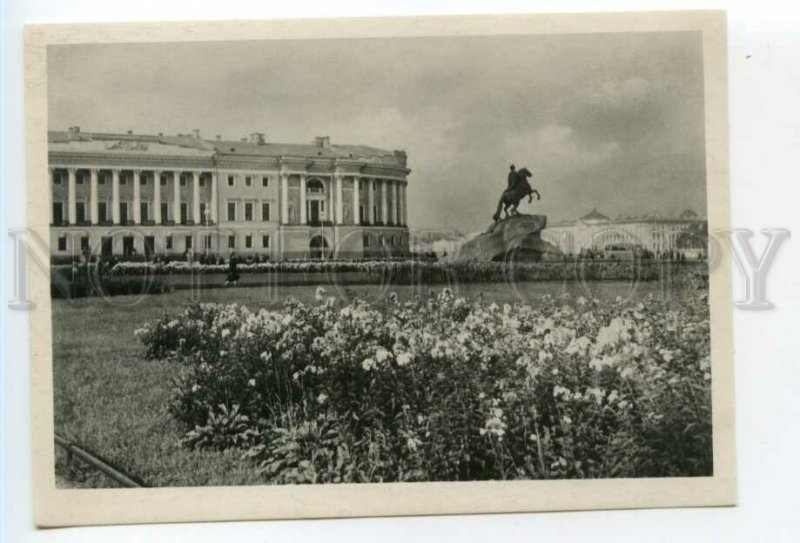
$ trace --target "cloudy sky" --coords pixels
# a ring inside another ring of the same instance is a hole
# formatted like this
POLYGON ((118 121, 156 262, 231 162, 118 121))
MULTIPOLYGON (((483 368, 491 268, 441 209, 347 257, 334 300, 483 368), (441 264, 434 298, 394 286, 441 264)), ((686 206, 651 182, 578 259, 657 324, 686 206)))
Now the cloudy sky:
POLYGON ((258 130, 275 142, 311 142, 316 135, 330 135, 333 143, 355 143, 408 151, 410 169, 408 200, 409 223, 412 227, 454 229, 463 232, 481 231, 489 224, 510 163, 530 168, 543 200, 521 206, 522 212, 547 214, 551 220, 577 218, 595 207, 610 216, 658 211, 668 216, 688 208, 705 214, 704 127, 702 45, 698 33, 608 34, 238 42, 64 46, 51 47, 48 59, 50 129, 61 130, 76 124, 86 131, 185 133, 196 127, 209 139, 218 134, 234 140, 258 130))

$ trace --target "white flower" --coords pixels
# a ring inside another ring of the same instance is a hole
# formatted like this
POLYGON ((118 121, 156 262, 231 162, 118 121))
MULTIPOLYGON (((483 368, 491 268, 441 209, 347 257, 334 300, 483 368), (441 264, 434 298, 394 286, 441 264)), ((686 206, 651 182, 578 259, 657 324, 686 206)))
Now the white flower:
POLYGON ((320 405, 324 404, 327 400, 328 399, 328 395, 324 393, 320 393, 317 398, 316 400, 320 405))
POLYGON ((375 354, 375 358, 378 363, 381 363, 390 358, 391 354, 390 352, 385 349, 381 348, 379 348, 375 354))
POLYGON ((229 336, 231 332, 230 331, 229 329, 223 329, 221 333, 221 336, 224 338, 229 336))
POLYGON ((375 368, 376 364, 375 360, 371 358, 366 358, 362 363, 362 367, 364 371, 369 371, 375 368))
POLYGON ((413 360, 413 355, 407 352, 400 352, 396 357, 396 361, 398 366, 405 366, 413 360))
POLYGON ((256 385, 256 380, 253 378, 248 381, 248 385, 251 387, 255 387, 256 385))

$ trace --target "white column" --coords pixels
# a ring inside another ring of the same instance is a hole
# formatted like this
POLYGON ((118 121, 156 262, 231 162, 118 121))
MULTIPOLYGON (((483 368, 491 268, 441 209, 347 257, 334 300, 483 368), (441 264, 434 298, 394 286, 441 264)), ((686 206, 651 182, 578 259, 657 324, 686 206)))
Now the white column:
POLYGON ((193 220, 195 224, 202 224, 202 219, 200 209, 200 196, 199 173, 198 171, 192 171, 193 181, 192 201, 193 207, 193 220))
POLYGON ((394 182, 393 184, 394 188, 393 211, 395 219, 394 221, 395 225, 401 225, 400 204, 400 182, 394 182))
POLYGON ((335 223, 335 187, 333 178, 331 177, 328 183, 328 190, 329 198, 328 207, 327 218, 332 224, 335 223))
POLYGON ((180 212, 181 212, 180 178, 181 172, 176 170, 173 174, 173 217, 175 224, 179 224, 181 220, 180 212))
POLYGON ((374 224, 376 219, 374 211, 375 202, 374 201, 374 193, 373 188, 374 180, 369 178, 366 179, 367 184, 368 200, 368 204, 367 215, 369 224, 374 224))
POLYGON ((381 220, 385 226, 388 222, 388 217, 387 194, 387 181, 384 179, 380 180, 381 188, 381 220))
POLYGON ((343 224, 343 207, 342 184, 342 176, 339 174, 335 174, 336 198, 336 224, 343 224))
POLYGON ((140 174, 140 170, 133 170, 133 220, 135 224, 141 224, 141 195, 140 174))
POLYGON ((407 184, 403 183, 401 187, 401 215, 402 223, 405 227, 407 224, 407 218, 406 211, 407 213, 406 202, 406 196, 407 184))
POLYGON ((300 224, 305 225, 307 224, 307 215, 306 188, 306 174, 300 174, 300 224))
POLYGON ((356 175, 353 178, 353 221, 354 225, 360 225, 360 211, 359 206, 360 202, 359 191, 359 179, 356 175))
POLYGON ((120 198, 119 177, 120 171, 115 168, 112 172, 112 220, 113 224, 118 225, 120 221, 120 198))
POLYGON ((153 220, 156 224, 161 224, 162 220, 161 213, 161 188, 160 190, 161 182, 161 171, 157 170, 153 172, 153 220))
POLYGON ((98 171, 94 168, 90 170, 90 212, 91 214, 90 218, 92 224, 98 224, 99 220, 98 203, 98 171))
POLYGON ((211 177, 211 199, 210 218, 215 225, 217 222, 217 172, 212 170, 211 177))
POLYGON ((53 215, 54 201, 55 168, 48 168, 49 178, 50 183, 49 186, 50 195, 49 216, 49 224, 53 224, 54 217, 53 215))
POLYGON ((68 220, 70 225, 75 225, 77 220, 76 205, 76 169, 72 168, 68 168, 68 220))
POLYGON ((281 224, 288 224, 289 220, 288 181, 288 174, 282 172, 280 173, 281 183, 281 224))

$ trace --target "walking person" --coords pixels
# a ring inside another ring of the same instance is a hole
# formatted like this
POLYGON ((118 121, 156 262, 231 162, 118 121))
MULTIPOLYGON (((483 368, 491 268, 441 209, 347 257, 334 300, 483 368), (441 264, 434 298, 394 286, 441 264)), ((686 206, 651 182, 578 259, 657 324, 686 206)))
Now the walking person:
POLYGON ((230 285, 237 286, 237 284, 239 277, 238 267, 236 254, 232 252, 229 259, 228 274, 226 278, 225 285, 226 286, 230 285))

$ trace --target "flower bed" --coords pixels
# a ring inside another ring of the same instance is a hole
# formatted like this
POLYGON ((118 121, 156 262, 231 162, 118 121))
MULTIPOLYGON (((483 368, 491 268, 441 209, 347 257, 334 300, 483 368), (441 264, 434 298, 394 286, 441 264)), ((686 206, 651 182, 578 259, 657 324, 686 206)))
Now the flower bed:
POLYGON ((306 305, 290 299, 280 311, 252 311, 237 305, 200 304, 143 326, 137 332, 149 358, 170 358, 182 366, 168 410, 187 429, 183 441, 186 447, 241 450, 268 483, 283 483, 671 476, 711 475, 712 468, 708 301, 705 295, 693 295, 676 304, 649 299, 639 304, 545 297, 535 305, 498 306, 454 297, 448 289, 436 296, 404 302, 392 297, 382 306, 339 302, 319 289, 317 305, 306 305))

